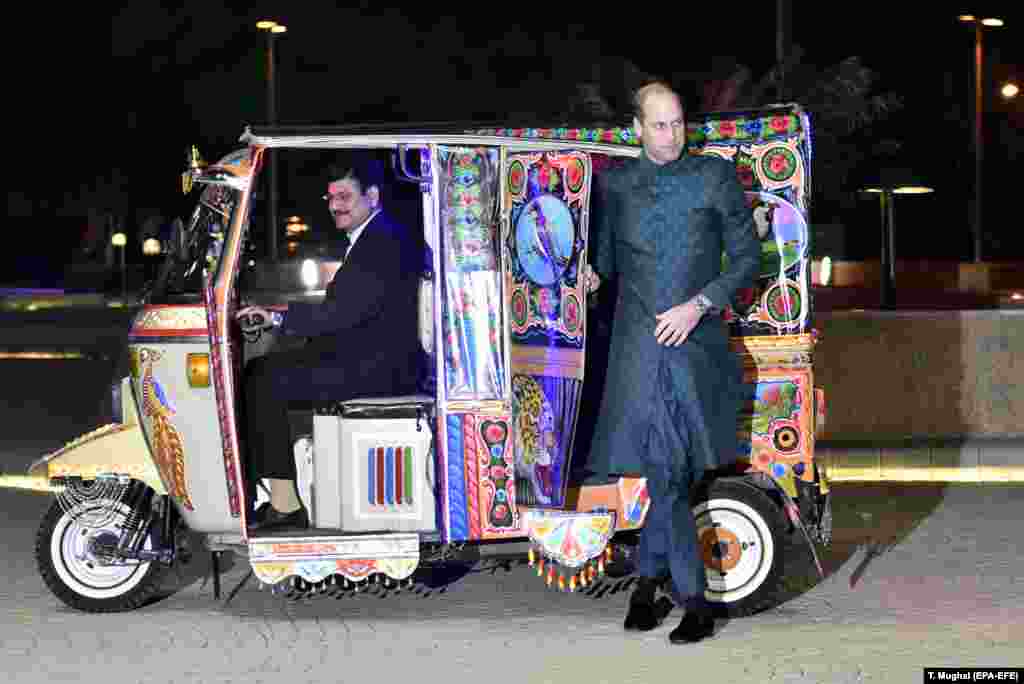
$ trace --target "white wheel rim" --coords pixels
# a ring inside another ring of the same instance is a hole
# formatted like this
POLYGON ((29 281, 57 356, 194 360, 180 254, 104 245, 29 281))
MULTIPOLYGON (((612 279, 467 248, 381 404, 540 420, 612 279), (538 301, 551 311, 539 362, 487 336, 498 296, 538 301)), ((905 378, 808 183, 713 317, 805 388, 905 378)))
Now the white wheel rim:
MULTIPOLYGON (((50 551, 54 569, 64 584, 79 595, 94 599, 109 599, 124 595, 136 587, 146 575, 150 562, 137 562, 129 561, 116 565, 102 565, 89 550, 89 541, 97 537, 110 535, 114 541, 120 537, 120 530, 116 525, 124 521, 128 509, 122 504, 118 504, 117 513, 109 518, 102 526, 93 527, 82 523, 66 512, 59 519, 51 536, 50 551)), ((86 511, 108 506, 110 502, 94 502, 86 505, 86 511)), ((152 541, 147 539, 143 547, 151 551, 152 541)))
POLYGON ((705 597, 714 602, 733 603, 750 595, 762 585, 771 570, 775 555, 774 541, 770 527, 761 515, 749 505, 735 499, 717 498, 702 503, 694 508, 698 540, 702 539, 705 534, 721 531, 736 541, 729 544, 731 553, 738 553, 733 566, 724 574, 717 569, 705 563, 708 586, 705 597))

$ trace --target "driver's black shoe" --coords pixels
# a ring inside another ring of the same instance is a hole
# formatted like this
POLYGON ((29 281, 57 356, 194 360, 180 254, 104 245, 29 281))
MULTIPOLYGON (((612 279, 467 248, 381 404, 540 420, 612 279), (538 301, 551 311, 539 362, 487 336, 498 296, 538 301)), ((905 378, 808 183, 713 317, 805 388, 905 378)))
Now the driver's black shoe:
POLYGON ((278 511, 267 503, 260 507, 255 516, 253 522, 248 529, 252 532, 263 532, 288 528, 303 529, 308 528, 309 524, 308 514, 304 506, 292 512, 284 513, 278 511))
POLYGON ((624 622, 624 628, 628 631, 651 631, 660 625, 671 611, 673 607, 672 601, 665 596, 655 601, 655 590, 657 586, 657 581, 649 578, 640 578, 637 586, 630 598, 628 612, 624 622))
POLYGON ((678 626, 669 633, 669 641, 673 644, 695 643, 712 635, 714 628, 714 619, 710 612, 703 611, 699 612, 688 611, 684 616, 678 626))
POLYGON ((265 501, 260 506, 256 508, 254 512, 250 517, 250 526, 261 523, 265 520, 267 513, 272 508, 269 501, 265 501))

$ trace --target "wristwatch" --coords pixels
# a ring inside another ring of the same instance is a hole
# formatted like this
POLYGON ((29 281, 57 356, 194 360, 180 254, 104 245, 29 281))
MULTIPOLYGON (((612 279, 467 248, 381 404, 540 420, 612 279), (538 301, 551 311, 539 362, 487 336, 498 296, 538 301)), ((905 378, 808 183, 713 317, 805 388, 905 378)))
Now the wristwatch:
POLYGON ((699 293, 692 299, 695 305, 702 316, 710 311, 714 309, 714 305, 706 295, 699 293))

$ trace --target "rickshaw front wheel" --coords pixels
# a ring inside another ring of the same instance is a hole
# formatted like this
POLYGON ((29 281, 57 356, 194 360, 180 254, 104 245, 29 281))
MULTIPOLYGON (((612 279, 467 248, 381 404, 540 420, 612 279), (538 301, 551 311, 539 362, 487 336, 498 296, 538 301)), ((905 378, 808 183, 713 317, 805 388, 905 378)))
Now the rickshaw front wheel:
MULTIPOLYGON (((112 562, 101 552, 104 546, 117 544, 120 534, 120 527, 131 512, 124 503, 99 499, 89 502, 68 511, 58 501, 54 501, 41 522, 36 538, 35 552, 38 567, 43 580, 56 597, 71 608, 92 613, 124 612, 136 609, 156 597, 164 575, 164 567, 158 562, 124 561, 112 562)), ((152 539, 150 535, 142 547, 147 550, 152 550, 152 539)))
POLYGON ((698 546, 705 565, 708 587, 705 595, 716 613, 723 616, 736 617, 751 615, 776 605, 783 590, 783 557, 786 543, 788 523, 779 507, 765 492, 741 478, 724 477, 712 481, 700 490, 693 507, 697 528, 698 546))

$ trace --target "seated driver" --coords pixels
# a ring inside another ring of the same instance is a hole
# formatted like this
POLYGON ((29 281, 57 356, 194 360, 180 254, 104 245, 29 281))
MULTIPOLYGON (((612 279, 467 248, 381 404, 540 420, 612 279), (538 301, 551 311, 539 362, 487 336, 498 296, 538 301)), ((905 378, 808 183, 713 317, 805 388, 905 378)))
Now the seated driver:
POLYGON ((341 401, 363 396, 401 395, 415 393, 421 358, 417 325, 418 283, 423 270, 425 245, 421 232, 400 225, 385 212, 381 194, 384 178, 383 164, 370 156, 330 169, 325 199, 336 228, 336 255, 343 262, 328 285, 323 303, 290 303, 285 315, 275 322, 269 311, 252 305, 239 310, 236 315, 246 331, 279 324, 284 334, 311 338, 307 345, 297 350, 267 354, 247 364, 244 380, 245 412, 244 420, 249 481, 254 484, 265 477, 270 483, 270 501, 256 510, 251 527, 256 530, 309 526, 308 514, 297 495, 296 474, 288 420, 289 401, 341 401), (261 319, 245 318, 257 314, 261 319))

